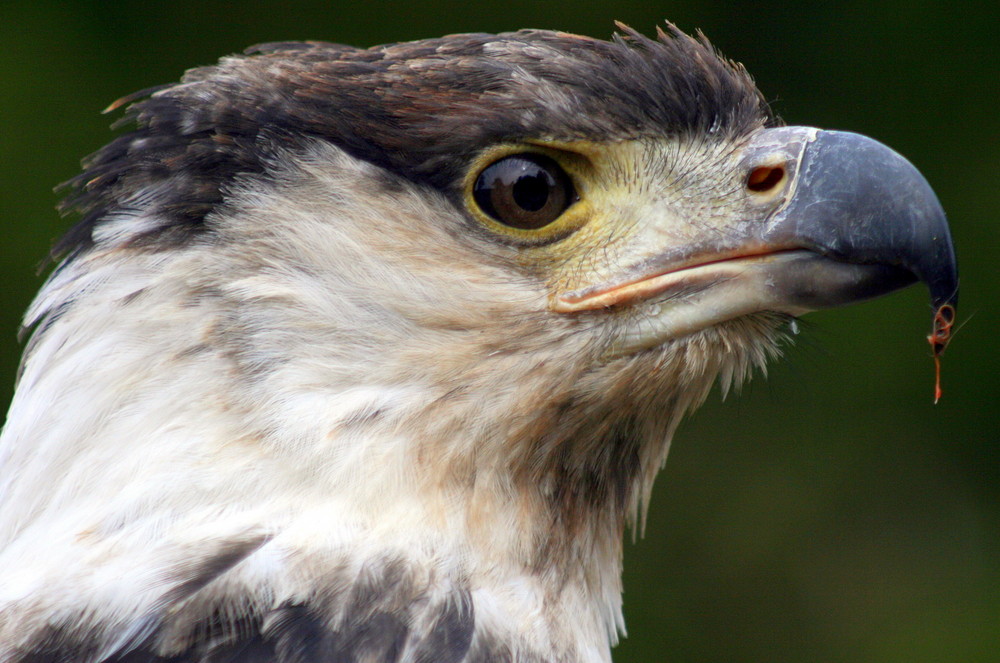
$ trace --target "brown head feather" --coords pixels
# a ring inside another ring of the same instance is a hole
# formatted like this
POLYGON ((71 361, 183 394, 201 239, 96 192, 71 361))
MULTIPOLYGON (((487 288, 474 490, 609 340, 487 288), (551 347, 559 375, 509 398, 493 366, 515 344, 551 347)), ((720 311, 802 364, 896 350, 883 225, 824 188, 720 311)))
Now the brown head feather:
POLYGON ((84 172, 66 184, 70 192, 62 207, 83 213, 83 219, 55 246, 54 255, 84 251, 93 242, 93 231, 107 215, 128 205, 141 190, 145 198, 136 204, 160 220, 136 243, 157 248, 191 240, 210 227, 204 218, 226 199, 226 189, 236 178, 263 174, 275 150, 317 137, 394 174, 454 195, 469 158, 494 143, 529 138, 621 140, 640 136, 692 134, 731 139, 772 121, 764 100, 743 67, 721 58, 702 35, 695 39, 673 28, 652 40, 620 24, 621 32, 609 42, 565 33, 531 30, 500 34, 467 34, 361 49, 321 42, 266 43, 212 66, 190 70, 178 85, 156 87, 124 98, 108 109, 131 103, 118 125, 136 126, 84 161, 84 172))

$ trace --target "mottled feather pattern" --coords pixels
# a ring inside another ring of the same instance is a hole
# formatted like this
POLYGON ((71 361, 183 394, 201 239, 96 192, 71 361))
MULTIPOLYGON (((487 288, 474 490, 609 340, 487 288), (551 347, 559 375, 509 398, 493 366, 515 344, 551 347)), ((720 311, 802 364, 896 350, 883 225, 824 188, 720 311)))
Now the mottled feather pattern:
MULTIPOLYGON (((91 621, 92 616, 71 614, 34 634, 3 660, 34 662, 112 663, 150 661, 213 663, 221 661, 292 663, 371 661, 385 662, 450 663, 495 660, 468 656, 474 633, 474 609, 468 589, 459 588, 435 598, 404 559, 370 560, 358 575, 343 579, 342 587, 305 600, 286 600, 267 610, 248 605, 219 605, 199 611, 200 619, 188 622, 151 618, 147 627, 124 642, 93 637, 102 630, 83 631, 73 625, 91 621)), ((233 554, 225 553, 201 576, 166 600, 164 607, 181 605, 206 583, 232 567, 233 554)))

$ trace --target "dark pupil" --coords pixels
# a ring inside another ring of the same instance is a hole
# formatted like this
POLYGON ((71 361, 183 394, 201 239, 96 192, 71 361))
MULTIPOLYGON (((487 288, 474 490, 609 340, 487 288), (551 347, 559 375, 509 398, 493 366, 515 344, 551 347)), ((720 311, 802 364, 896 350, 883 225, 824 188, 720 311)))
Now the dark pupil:
MULTIPOLYGON (((538 170, 534 173, 521 176, 513 185, 512 192, 515 203, 522 208, 531 212, 535 212, 543 208, 548 199, 550 190, 555 184, 551 177, 544 171, 538 170)), ((536 170, 538 167, 532 164, 536 170)))

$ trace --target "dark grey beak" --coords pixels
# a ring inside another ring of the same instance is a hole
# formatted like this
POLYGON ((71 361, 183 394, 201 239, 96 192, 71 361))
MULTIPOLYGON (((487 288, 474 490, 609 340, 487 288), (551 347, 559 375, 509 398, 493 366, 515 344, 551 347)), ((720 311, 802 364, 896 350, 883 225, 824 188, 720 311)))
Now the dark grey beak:
POLYGON ((740 172, 745 176, 744 207, 715 232, 679 245, 670 242, 671 215, 664 216, 663 226, 650 222, 629 268, 606 281, 558 294, 549 305, 553 311, 564 313, 608 309, 647 300, 662 301, 655 334, 636 333, 625 345, 632 350, 660 344, 663 339, 697 331, 710 325, 760 311, 777 311, 795 316, 884 294, 922 280, 929 286, 934 310, 933 327, 929 339, 937 357, 948 343, 958 297, 958 269, 945 214, 924 177, 903 157, 880 143, 857 134, 804 127, 781 127, 756 132, 743 150, 740 172))
POLYGON ((770 130, 801 145, 793 177, 794 184, 786 203, 770 217, 764 240, 773 244, 800 246, 832 260, 857 267, 843 272, 851 278, 840 278, 832 271, 817 270, 815 288, 806 279, 801 295, 812 300, 804 303, 818 309, 880 295, 920 280, 928 285, 935 312, 949 305, 953 316, 958 297, 958 276, 957 263, 944 211, 926 180, 914 166, 896 152, 878 142, 859 134, 795 127, 770 130))

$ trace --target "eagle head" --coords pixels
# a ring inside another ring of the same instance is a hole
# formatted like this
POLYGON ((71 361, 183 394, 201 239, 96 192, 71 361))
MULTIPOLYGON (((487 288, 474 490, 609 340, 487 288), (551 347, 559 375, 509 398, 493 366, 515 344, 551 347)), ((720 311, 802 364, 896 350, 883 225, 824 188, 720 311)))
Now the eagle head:
POLYGON ((374 662, 607 661, 620 628, 622 530, 640 516, 677 424, 719 381, 726 390, 778 355, 796 316, 926 281, 937 307, 955 306, 957 273, 944 213, 923 177, 896 152, 856 134, 780 125, 743 68, 719 56, 706 41, 671 29, 650 39, 622 26, 611 42, 549 31, 462 35, 362 49, 317 42, 266 44, 123 100, 127 130, 85 161, 83 173, 69 183, 65 206, 83 217, 55 248, 60 261, 26 316, 31 334, 0 452, 0 659, 7 661, 369 661, 374 662))

